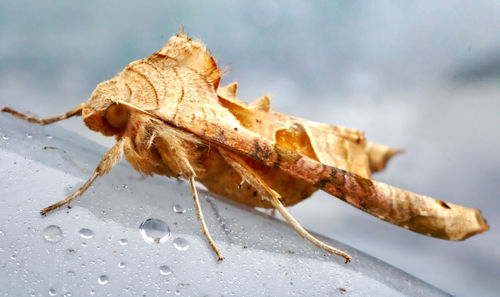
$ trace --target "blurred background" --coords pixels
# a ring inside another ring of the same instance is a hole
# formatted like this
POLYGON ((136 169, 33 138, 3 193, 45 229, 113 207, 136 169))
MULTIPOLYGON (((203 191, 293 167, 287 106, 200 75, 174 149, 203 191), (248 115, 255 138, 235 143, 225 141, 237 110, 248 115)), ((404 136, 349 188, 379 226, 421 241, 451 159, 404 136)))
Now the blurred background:
MULTIPOLYGON (((141 3, 134 1, 86 1, 69 3, 60 1, 0 1, 0 103, 43 116, 59 114, 86 100, 98 83, 112 77, 130 62, 147 56, 161 48, 171 35, 178 33, 182 25, 189 36, 202 39, 225 71, 222 84, 239 81, 239 98, 251 102, 265 93, 271 96, 274 110, 317 121, 364 130, 369 140, 404 149, 405 153, 394 158, 385 172, 375 175, 375 179, 405 189, 454 203, 481 209, 491 228, 488 232, 461 242, 450 242, 426 237, 380 221, 324 193, 318 194, 290 210, 306 228, 341 241, 381 259, 453 294, 461 296, 492 296, 500 292, 500 169, 500 3, 496 1, 362 1, 150 1, 141 3)), ((57 124, 109 147, 114 141, 87 130, 79 118, 57 124)))

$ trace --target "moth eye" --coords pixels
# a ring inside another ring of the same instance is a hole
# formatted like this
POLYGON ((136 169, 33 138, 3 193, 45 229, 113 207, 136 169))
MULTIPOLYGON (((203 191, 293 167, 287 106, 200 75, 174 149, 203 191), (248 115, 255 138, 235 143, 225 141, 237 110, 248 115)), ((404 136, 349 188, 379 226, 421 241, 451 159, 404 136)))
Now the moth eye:
POLYGON ((127 123, 129 117, 129 113, 128 109, 124 106, 116 103, 111 105, 106 109, 105 116, 106 121, 113 127, 118 128, 123 128, 127 123))

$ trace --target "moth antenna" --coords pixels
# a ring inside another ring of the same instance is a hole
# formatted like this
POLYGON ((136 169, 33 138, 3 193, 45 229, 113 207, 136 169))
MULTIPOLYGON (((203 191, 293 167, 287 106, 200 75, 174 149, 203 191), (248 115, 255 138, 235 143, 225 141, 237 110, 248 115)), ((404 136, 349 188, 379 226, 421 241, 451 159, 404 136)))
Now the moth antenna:
POLYGON ((78 106, 72 109, 64 114, 57 116, 46 118, 39 118, 35 116, 30 116, 26 114, 17 111, 5 106, 2 107, 1 111, 9 113, 16 117, 29 122, 41 125, 46 125, 51 124, 55 122, 67 119, 74 116, 82 116, 83 107, 87 104, 83 103, 78 106))
POLYGON ((120 100, 116 100, 113 102, 124 105, 138 112, 152 117, 159 120, 163 121, 162 119, 146 110, 131 104, 125 101, 120 100))
MULTIPOLYGON (((180 132, 180 131, 185 132, 184 129, 177 128, 172 122, 165 119, 163 119, 159 116, 155 114, 150 112, 150 111, 154 111, 157 109, 146 110, 121 100, 116 100, 115 103, 122 104, 138 112, 149 116, 168 125, 170 128, 174 128, 175 131, 180 132)), ((185 140, 190 140, 197 143, 204 144, 204 143, 196 139, 195 141, 194 137, 190 137, 186 138, 186 134, 184 133, 183 135, 177 134, 177 136, 181 136, 185 138, 187 139, 185 140)), ((193 133, 189 132, 190 135, 194 135, 193 133)))

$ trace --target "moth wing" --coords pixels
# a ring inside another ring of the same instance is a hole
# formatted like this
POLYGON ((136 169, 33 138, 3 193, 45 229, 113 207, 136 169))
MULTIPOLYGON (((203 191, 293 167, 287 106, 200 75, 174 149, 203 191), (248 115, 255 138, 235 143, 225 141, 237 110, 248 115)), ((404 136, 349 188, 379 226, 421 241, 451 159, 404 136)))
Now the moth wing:
POLYGON ((179 34, 170 38, 161 50, 151 55, 148 60, 152 62, 161 64, 166 63, 165 67, 179 67, 190 68, 203 75, 206 81, 216 89, 218 88, 221 76, 221 73, 214 59, 210 53, 201 42, 190 38, 183 34, 179 34))
POLYGON ((235 82, 217 89, 217 93, 221 104, 237 118, 241 125, 274 143, 328 165, 343 169, 357 174, 361 176, 369 178, 371 174, 368 155, 364 148, 364 132, 337 126, 322 124, 269 111, 270 104, 267 96, 262 97, 252 104, 239 100, 236 95, 237 87, 235 82))
POLYGON ((350 172, 355 173, 363 177, 370 178, 371 174, 371 169, 369 165, 369 157, 364 148, 365 141, 363 132, 338 126, 332 126, 301 119, 297 119, 296 122, 303 126, 320 161, 324 164, 343 169, 350 172))
POLYGON ((202 78, 203 82, 199 79, 188 82, 184 81, 182 93, 183 98, 175 109, 160 108, 154 112, 164 120, 172 121, 172 114, 175 120, 173 124, 187 129, 198 135, 195 131, 216 134, 211 136, 223 141, 231 134, 238 138, 240 143, 251 141, 247 136, 251 138, 263 138, 271 144, 275 144, 289 150, 309 157, 324 164, 336 167, 369 178, 371 173, 368 153, 364 149, 364 137, 363 132, 342 127, 322 124, 270 111, 270 99, 266 96, 260 97, 253 105, 237 99, 237 82, 219 88, 220 72, 212 56, 201 42, 194 41, 184 35, 178 35, 172 37, 159 52, 152 55, 148 60, 155 64, 177 69, 189 69, 202 78), (246 136, 246 132, 253 132, 246 136))
MULTIPOLYGON (((321 162, 315 151, 309 152, 310 157, 296 149, 297 145, 294 133, 300 135, 300 129, 308 125, 304 122, 299 122, 296 130, 294 126, 283 126, 293 137, 281 143, 273 141, 276 137, 275 133, 259 131, 255 128, 273 118, 280 123, 289 123, 293 118, 278 114, 250 108, 232 102, 234 111, 223 105, 216 93, 220 76, 215 64, 208 68, 203 66, 212 58, 186 57, 183 63, 174 63, 173 67, 183 68, 195 61, 194 70, 188 72, 196 77, 196 84, 188 83, 184 80, 177 80, 176 83, 182 83, 183 92, 172 116, 165 107, 146 112, 168 124, 192 133, 214 145, 222 147, 244 157, 248 157, 272 168, 279 169, 293 177, 299 179, 327 192, 373 215, 392 223, 414 231, 436 237, 455 240, 461 240, 489 229, 478 210, 466 208, 412 193, 347 172, 321 162), (256 117, 262 112, 269 116, 260 118, 256 117), (244 125, 240 118, 244 118, 247 122, 244 125), (396 213, 395 210, 405 210, 396 213), (255 124, 248 122, 253 120, 255 124)), ((304 140, 312 140, 298 137, 304 140)))
POLYGON ((365 150, 368 154, 370 166, 370 169, 374 172, 380 171, 384 169, 387 165, 388 161, 394 156, 403 152, 403 150, 371 142, 366 142, 365 146, 365 150))

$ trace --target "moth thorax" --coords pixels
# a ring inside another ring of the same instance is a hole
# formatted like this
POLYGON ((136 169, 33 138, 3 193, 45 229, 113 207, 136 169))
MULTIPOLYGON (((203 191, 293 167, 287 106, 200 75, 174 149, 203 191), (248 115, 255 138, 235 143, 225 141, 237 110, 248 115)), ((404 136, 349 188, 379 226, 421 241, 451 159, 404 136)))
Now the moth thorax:
POLYGON ((123 105, 114 103, 107 108, 105 114, 105 118, 108 123, 113 127, 118 128, 122 128, 126 126, 129 116, 129 110, 123 105))

